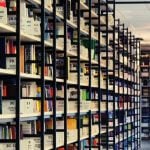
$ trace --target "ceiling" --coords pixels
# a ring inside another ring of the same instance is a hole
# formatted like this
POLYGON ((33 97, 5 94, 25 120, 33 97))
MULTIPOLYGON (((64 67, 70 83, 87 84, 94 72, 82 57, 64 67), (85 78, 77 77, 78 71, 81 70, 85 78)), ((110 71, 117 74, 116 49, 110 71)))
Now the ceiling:
MULTIPOLYGON (((120 18, 122 23, 125 23, 126 26, 129 27, 130 31, 132 31, 136 36, 144 39, 145 40, 141 42, 144 43, 150 43, 150 3, 149 4, 116 4, 116 18, 120 18)), ((143 0, 116 0, 117 2, 126 1, 143 1, 143 0)), ((145 1, 150 1, 150 0, 144 0, 145 1)))

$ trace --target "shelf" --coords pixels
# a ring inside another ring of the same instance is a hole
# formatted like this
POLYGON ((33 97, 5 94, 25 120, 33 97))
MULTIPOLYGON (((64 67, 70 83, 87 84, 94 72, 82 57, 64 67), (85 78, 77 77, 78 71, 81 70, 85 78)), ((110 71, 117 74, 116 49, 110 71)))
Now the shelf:
MULTIPOLYGON (((33 120, 37 120, 41 113, 39 111, 39 113, 25 114, 20 114, 20 121, 26 121, 33 120)), ((0 123, 2 121, 3 122, 4 120, 4 123, 6 119, 6 122, 9 121, 13 122, 16 117, 15 114, 2 114, 4 115, 0 115, 0 123)), ((49 118, 51 114, 52 116, 52 112, 45 112, 45 117, 49 116, 49 118)))
POLYGON ((15 71, 7 69, 1 69, 0 67, 0 75, 15 75, 17 73, 15 71))
MULTIPOLYGON (((21 73, 15 70, 4 69, 0 69, 1 80, 0 85, 1 105, 5 100, 9 102, 9 97, 14 103, 14 114, 0 114, 0 123, 9 130, 9 125, 12 123, 16 130, 16 135, 23 134, 27 136, 22 139, 17 135, 15 143, 18 150, 18 143, 24 140, 29 147, 26 137, 35 138, 39 140, 38 146, 43 145, 40 149, 44 149, 48 150, 60 147, 64 147, 71 144, 76 146, 78 139, 78 131, 81 130, 80 138, 80 142, 87 140, 92 143, 100 137, 100 141, 106 140, 105 143, 101 142, 101 146, 119 149, 117 146, 117 136, 120 135, 120 139, 123 143, 122 134, 116 132, 113 138, 112 136, 113 131, 123 128, 126 126, 132 127, 132 131, 128 130, 129 136, 124 138, 130 138, 133 132, 140 132, 139 125, 140 110, 139 81, 139 57, 140 43, 133 39, 132 46, 129 41, 132 40, 126 31, 127 27, 122 30, 122 21, 118 22, 115 20, 115 15, 113 9, 115 9, 115 5, 108 6, 108 11, 102 3, 110 4, 106 1, 101 1, 100 6, 96 8, 94 3, 98 3, 98 0, 93 0, 91 8, 82 1, 76 2, 68 0, 66 6, 61 1, 57 1, 57 6, 49 1, 44 1, 45 3, 49 2, 49 7, 43 5, 41 0, 28 0, 22 2, 21 8, 24 8, 25 12, 32 12, 35 22, 37 18, 37 27, 34 23, 33 29, 38 28, 41 20, 41 31, 45 30, 50 32, 50 40, 44 40, 46 35, 44 34, 34 37, 33 33, 20 31, 20 40, 17 40, 18 32, 11 26, 0 23, 0 33, 3 37, 7 36, 5 44, 1 38, 6 51, 1 51, 0 56, 6 53, 6 57, 10 58, 13 57, 20 58, 21 73), (29 124, 36 127, 37 132, 27 135, 18 124, 25 124, 26 131, 29 124), (77 23, 77 10, 73 10, 73 5, 80 6, 81 10, 80 27, 80 32, 77 23), (16 115, 21 112, 16 107, 16 102, 20 105, 20 109, 32 104, 31 111, 22 111, 24 114, 16 115), (59 141, 54 141, 57 144, 55 148, 53 144, 53 135, 57 138, 61 137, 59 141), (61 131, 51 129, 54 122, 61 131), (46 142, 51 141, 45 145, 44 140, 41 140, 42 136, 47 136, 46 142), (21 44, 28 47, 21 47, 18 55, 15 54, 21 44), (39 122, 46 127, 42 128, 39 134, 39 122), (67 124, 67 131, 63 129, 65 121, 67 124), (54 29, 56 29, 56 36, 53 31, 53 25, 56 25, 54 29), (24 69, 27 72, 33 72, 33 74, 23 73, 24 69), (67 10, 67 14, 63 15, 63 9, 67 10), (55 117, 53 111, 47 112, 43 111, 56 110, 55 117), (137 51, 137 55, 133 54, 131 50, 137 51), (67 143, 63 142, 66 136, 68 139, 67 143), (135 57, 135 66, 131 61, 135 57), (113 47, 113 40, 118 47, 113 47), (111 142, 116 136, 116 143, 111 142), (138 81, 133 80, 135 76, 138 78, 138 81), (119 35, 119 31, 122 35, 117 37, 113 35, 119 35), (80 54, 77 52, 80 45, 80 54), (56 16, 54 17, 54 10, 56 10, 56 16), (20 100, 24 98, 23 105, 20 100), (88 136, 88 131, 93 132, 88 136), (40 113, 42 105, 44 108, 40 113), (78 119, 82 122, 79 125, 78 119), (123 40, 121 36, 128 40, 123 40), (128 48, 123 46, 128 44, 128 48), (57 135, 62 133, 62 137, 57 135), (97 38, 99 33, 100 40, 97 38), (91 15, 89 19, 89 10, 91 15), (105 20, 108 15, 108 21, 105 20), (101 15, 97 14, 98 10, 101 15), (99 123, 101 128, 99 131, 99 123), (77 111, 80 107, 80 112, 77 111), (46 22, 44 24, 44 17, 46 22), (43 7, 44 11, 40 8, 43 7), (91 28, 91 34, 89 32, 91 28), (34 63, 36 65, 30 65, 34 63), (48 132, 46 129, 48 126, 48 132), (38 71, 39 75, 36 74, 38 71), (78 82, 78 77, 80 78, 78 82)), ((138 134, 135 140, 140 139, 138 134)), ((123 148, 128 149, 128 145, 123 148)), ((21 10, 19 10, 22 18, 21 10)), ((31 21, 33 19, 30 15, 31 21)), ((18 67, 15 63, 14 65, 18 67)))
MULTIPOLYGON (((88 134, 87 136, 81 136, 80 140, 82 141, 89 138, 88 134)), ((73 139, 75 140, 70 140, 66 143, 69 144, 77 142, 77 139, 73 139)), ((93 132, 91 136, 92 137, 97 136, 99 133, 98 132, 96 133, 93 132)), ((54 148, 51 146, 50 147, 46 147, 47 150, 52 149, 54 148)), ((102 134, 106 133, 106 131, 104 130, 102 130, 101 133, 102 134)), ((62 146, 64 145, 60 144, 56 146, 58 147, 57 148, 62 146)), ((110 129, 109 128, 109 132, 112 132, 114 130, 110 129)))

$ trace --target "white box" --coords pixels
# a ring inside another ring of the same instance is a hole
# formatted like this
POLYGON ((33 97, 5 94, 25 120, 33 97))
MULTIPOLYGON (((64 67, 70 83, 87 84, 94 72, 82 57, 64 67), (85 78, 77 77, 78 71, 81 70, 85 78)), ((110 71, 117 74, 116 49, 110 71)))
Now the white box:
POLYGON ((16 148, 15 149, 15 144, 13 143, 1 143, 0 146, 0 150, 15 150, 16 148))
POLYGON ((7 24, 7 9, 8 8, 0 7, 0 22, 4 23, 2 24, 7 24))
POLYGON ((14 57, 6 57, 6 69, 16 70, 16 58, 14 57))
POLYGON ((34 146, 33 148, 34 144, 34 142, 32 138, 26 138, 20 141, 21 145, 21 150, 34 150, 34 146))
POLYGON ((45 135, 44 144, 45 148, 48 147, 50 147, 50 145, 53 145, 53 135, 45 135))
POLYGON ((28 34, 34 35, 34 19, 32 18, 27 18, 26 23, 26 30, 28 34))
MULTIPOLYGON (((34 103, 32 99, 21 99, 20 102, 20 114, 28 114, 33 113, 34 107, 34 103)), ((16 100, 3 100, 2 103, 2 114, 15 114, 16 112, 16 100)))
POLYGON ((36 36, 40 36, 41 34, 40 25, 40 21, 36 20, 34 22, 34 35, 36 36))

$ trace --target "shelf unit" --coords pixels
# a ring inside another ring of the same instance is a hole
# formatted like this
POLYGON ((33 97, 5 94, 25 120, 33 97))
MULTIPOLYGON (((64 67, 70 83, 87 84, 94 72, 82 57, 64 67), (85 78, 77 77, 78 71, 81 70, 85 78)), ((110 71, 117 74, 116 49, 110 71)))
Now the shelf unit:
POLYGON ((7 9, 7 13, 10 23, 4 23, 0 21, 0 45, 2 50, 0 52, 0 79, 1 83, 0 92, 0 105, 1 109, 0 120, 0 150, 8 147, 12 150, 31 150, 35 148, 38 150, 48 150, 53 149, 64 150, 76 148, 80 150, 91 149, 104 149, 109 150, 113 149, 117 150, 124 149, 138 150, 140 146, 140 81, 139 77, 140 67, 139 60, 140 42, 128 29, 120 20, 115 18, 115 0, 19 0, 13 0, 11 4, 7 0, 6 7, 0 5, 1 10, 7 9), (9 112, 5 110, 9 104, 13 105, 8 107, 9 112), (29 24, 24 24, 21 22, 26 22, 29 24), (10 63, 15 62, 15 65, 10 63))
POLYGON ((150 54, 149 45, 142 45, 141 48, 141 65, 140 63, 141 69, 141 104, 142 106, 141 110, 142 112, 141 117, 142 121, 141 124, 141 128, 142 132, 141 137, 143 140, 149 140, 150 138, 150 114, 149 116, 150 110, 150 103, 149 99, 150 95, 150 54))

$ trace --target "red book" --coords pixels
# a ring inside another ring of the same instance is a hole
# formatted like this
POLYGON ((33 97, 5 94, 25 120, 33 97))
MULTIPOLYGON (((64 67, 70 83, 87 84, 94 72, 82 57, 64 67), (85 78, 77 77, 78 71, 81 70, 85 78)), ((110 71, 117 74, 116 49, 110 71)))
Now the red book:
POLYGON ((48 67, 45 66, 44 69, 44 76, 48 76, 48 67))
POLYGON ((62 148, 58 148, 58 150, 65 150, 63 147, 62 148))
POLYGON ((52 86, 50 89, 50 96, 53 97, 54 96, 54 92, 52 86))
POLYGON ((123 101, 123 97, 120 97, 119 100, 119 108, 121 108, 122 109, 124 104, 123 101))
POLYGON ((12 139, 16 139, 16 130, 15 126, 11 126, 10 128, 12 135, 12 139))
POLYGON ((6 7, 6 0, 0 0, 0 7, 6 7))
POLYGON ((41 122, 38 120, 36 123, 37 132, 39 132, 37 133, 41 132, 41 122))
POLYGON ((13 40, 9 40, 9 50, 10 54, 16 54, 16 46, 15 48, 13 40))
POLYGON ((3 96, 7 96, 7 85, 3 85, 3 96))

